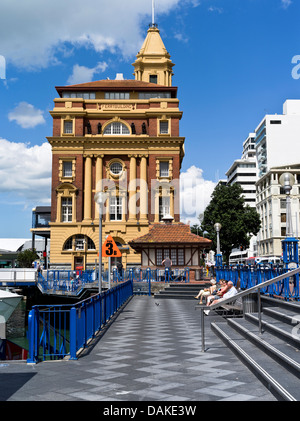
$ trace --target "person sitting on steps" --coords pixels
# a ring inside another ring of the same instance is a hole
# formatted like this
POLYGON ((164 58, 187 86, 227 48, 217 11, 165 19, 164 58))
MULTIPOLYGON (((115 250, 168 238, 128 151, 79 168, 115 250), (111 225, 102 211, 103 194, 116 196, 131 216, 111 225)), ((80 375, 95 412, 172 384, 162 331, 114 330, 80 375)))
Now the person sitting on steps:
POLYGON ((216 284, 216 283, 215 279, 211 279, 211 281, 212 285, 210 287, 206 288, 200 290, 197 296, 193 297, 196 299, 198 299, 200 298, 199 304, 203 304, 203 298, 213 294, 216 290, 217 289, 216 284))
MULTIPOLYGON (((221 296, 212 300, 211 300, 209 304, 207 304, 208 306, 214 304, 216 300, 218 302, 232 297, 236 295, 238 291, 237 290, 233 284, 233 282, 231 281, 227 281, 227 291, 221 296)), ((210 312, 210 310, 204 310, 204 312, 207 316, 210 312)))

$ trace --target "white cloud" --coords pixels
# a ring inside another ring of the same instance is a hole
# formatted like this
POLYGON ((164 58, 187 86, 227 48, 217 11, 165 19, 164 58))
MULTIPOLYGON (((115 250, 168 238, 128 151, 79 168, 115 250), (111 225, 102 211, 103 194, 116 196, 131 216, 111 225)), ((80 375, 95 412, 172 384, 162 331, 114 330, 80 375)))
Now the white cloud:
POLYGON ((181 173, 180 180, 180 195, 181 201, 180 205, 181 219, 184 223, 190 221, 191 225, 200 223, 198 217, 201 212, 202 214, 209 203, 211 199, 211 195, 216 185, 213 181, 203 179, 203 170, 193 165, 184 172, 181 173))
POLYGON ((78 84, 92 81, 94 77, 95 74, 102 72, 104 72, 108 66, 109 65, 105 62, 100 62, 93 68, 89 68, 85 66, 81 66, 77 64, 76 63, 73 67, 73 72, 69 78, 67 82, 72 85, 74 84, 78 84))
MULTIPOLYGON (((7 62, 23 68, 33 69, 47 67, 50 63, 54 64, 58 62, 57 52, 67 54, 67 50, 71 51, 76 47, 82 47, 91 48, 98 52, 106 50, 115 52, 119 50, 124 57, 136 54, 145 36, 146 29, 151 17, 151 0, 111 0, 107 2, 96 0, 87 0, 83 3, 79 0, 54 0, 50 1, 32 0, 21 1, 17 0, 2 1, 0 19, 0 54, 6 58, 7 62)), ((199 4, 198 0, 159 0, 156 7, 156 16, 173 11, 177 7, 195 7, 199 4)))
POLYGON ((220 14, 224 13, 223 12, 223 9, 218 7, 212 6, 211 5, 208 9, 209 12, 216 12, 220 14))
POLYGON ((43 116, 43 111, 35 108, 34 106, 26 102, 20 102, 13 111, 8 114, 9 121, 14 121, 23 128, 27 129, 28 128, 33 128, 40 124, 44 124, 45 120, 43 116))
POLYGON ((51 146, 46 142, 41 145, 30 146, 29 144, 11 142, 0 137, 0 193, 9 193, 22 199, 23 204, 33 203, 34 204, 50 204, 51 179, 51 163, 52 161, 51 146))
POLYGON ((285 9, 286 9, 292 4, 292 0, 281 0, 282 7, 285 9))

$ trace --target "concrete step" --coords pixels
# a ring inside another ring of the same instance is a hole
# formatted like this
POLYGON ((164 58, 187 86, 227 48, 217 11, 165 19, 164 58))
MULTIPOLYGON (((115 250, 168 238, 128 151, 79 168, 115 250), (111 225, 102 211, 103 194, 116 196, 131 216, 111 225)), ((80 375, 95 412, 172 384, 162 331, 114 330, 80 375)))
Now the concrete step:
POLYGON ((195 296, 199 293, 200 289, 202 289, 211 284, 207 284, 205 283, 200 285, 194 284, 171 284, 166 288, 154 294, 154 298, 163 299, 169 298, 186 299, 194 299, 195 296))
MULTIPOLYGON (((273 318, 272 316, 268 315, 263 312, 261 322, 262 320, 262 328, 264 332, 269 332, 273 335, 285 341, 291 345, 296 347, 300 349, 300 336, 297 332, 298 329, 296 325, 294 326, 273 318)), ((258 326, 259 320, 257 313, 245 313, 245 319, 253 323, 258 326)), ((299 323, 299 319, 297 323, 299 323)))
MULTIPOLYGON (((266 341, 261 339, 256 333, 249 331, 247 337, 245 337, 249 325, 235 326, 242 319, 228 319, 227 322, 215 322, 211 323, 211 328, 223 341, 261 381, 279 400, 288 401, 296 401, 300 400, 299 378, 299 364, 296 360, 290 363, 290 368, 289 370, 280 362, 271 356, 262 347, 263 341, 267 343, 266 347, 272 349, 270 344, 266 341), (295 366, 295 372, 292 367, 293 363, 295 366)), ((283 353, 286 358, 289 357, 283 353)))

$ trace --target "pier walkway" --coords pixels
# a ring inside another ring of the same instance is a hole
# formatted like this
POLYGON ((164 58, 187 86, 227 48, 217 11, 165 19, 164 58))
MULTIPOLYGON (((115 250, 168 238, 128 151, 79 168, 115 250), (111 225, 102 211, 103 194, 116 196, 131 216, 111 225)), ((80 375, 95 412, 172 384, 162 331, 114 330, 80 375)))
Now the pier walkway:
MULTIPOLYGON (((276 401, 276 399, 238 359, 211 330, 207 327, 206 352, 201 354, 200 315, 195 309, 195 301, 170 299, 160 300, 145 296, 134 296, 107 328, 92 343, 77 360, 63 360, 33 364, 5 361, 0 362, 0 401, 151 401, 171 401, 177 403, 187 401, 276 401)), ((221 316, 211 315, 204 320, 207 325, 221 316)))

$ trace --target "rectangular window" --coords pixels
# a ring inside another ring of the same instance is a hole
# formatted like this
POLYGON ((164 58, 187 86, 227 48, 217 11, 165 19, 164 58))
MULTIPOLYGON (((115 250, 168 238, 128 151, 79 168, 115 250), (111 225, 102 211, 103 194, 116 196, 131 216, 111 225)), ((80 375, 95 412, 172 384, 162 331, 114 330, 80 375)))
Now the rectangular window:
POLYGON ((159 220, 161 221, 163 217, 169 214, 170 212, 170 197, 168 196, 163 196, 159 198, 159 220))
POLYGON ((173 265, 177 265, 177 249, 171 249, 171 260, 173 265))
POLYGON ((63 177, 72 177, 72 161, 64 161, 63 164, 63 177))
POLYGON ((62 198, 62 222, 72 222, 72 198, 62 198))
POLYGON ((122 220, 122 198, 120 197, 111 197, 110 200, 110 221, 118 221, 122 220))
POLYGON ((138 94, 138 98, 141 99, 162 98, 171 98, 171 93, 169 92, 141 92, 138 94))
POLYGON ((64 133, 67 134, 72 134, 73 132, 73 121, 67 120, 65 120, 64 123, 64 133))
POLYGON ((284 199, 280 199, 280 208, 282 209, 286 209, 286 200, 284 199))
POLYGON ((62 93, 62 98, 76 98, 91 99, 95 99, 95 92, 68 92, 66 91, 62 93))
POLYGON ((160 177, 169 177, 169 162, 167 161, 160 161, 159 166, 160 164, 160 177))
POLYGON ((156 263, 157 265, 161 265, 162 263, 163 258, 162 249, 157 249, 156 252, 156 263))
POLYGON ((281 120, 270 120, 270 124, 281 124, 281 120))
POLYGON ((169 126, 168 121, 160 121, 160 134, 168 134, 169 132, 169 126))
POLYGON ((183 266, 184 264, 184 249, 178 249, 178 265, 179 265, 183 266))
POLYGON ((158 84, 157 83, 157 75, 150 75, 149 78, 149 82, 152 83, 158 84))
POLYGON ((105 99, 112 99, 116 100, 121 99, 121 100, 125 99, 130 99, 130 93, 128 92, 105 92, 105 99))

